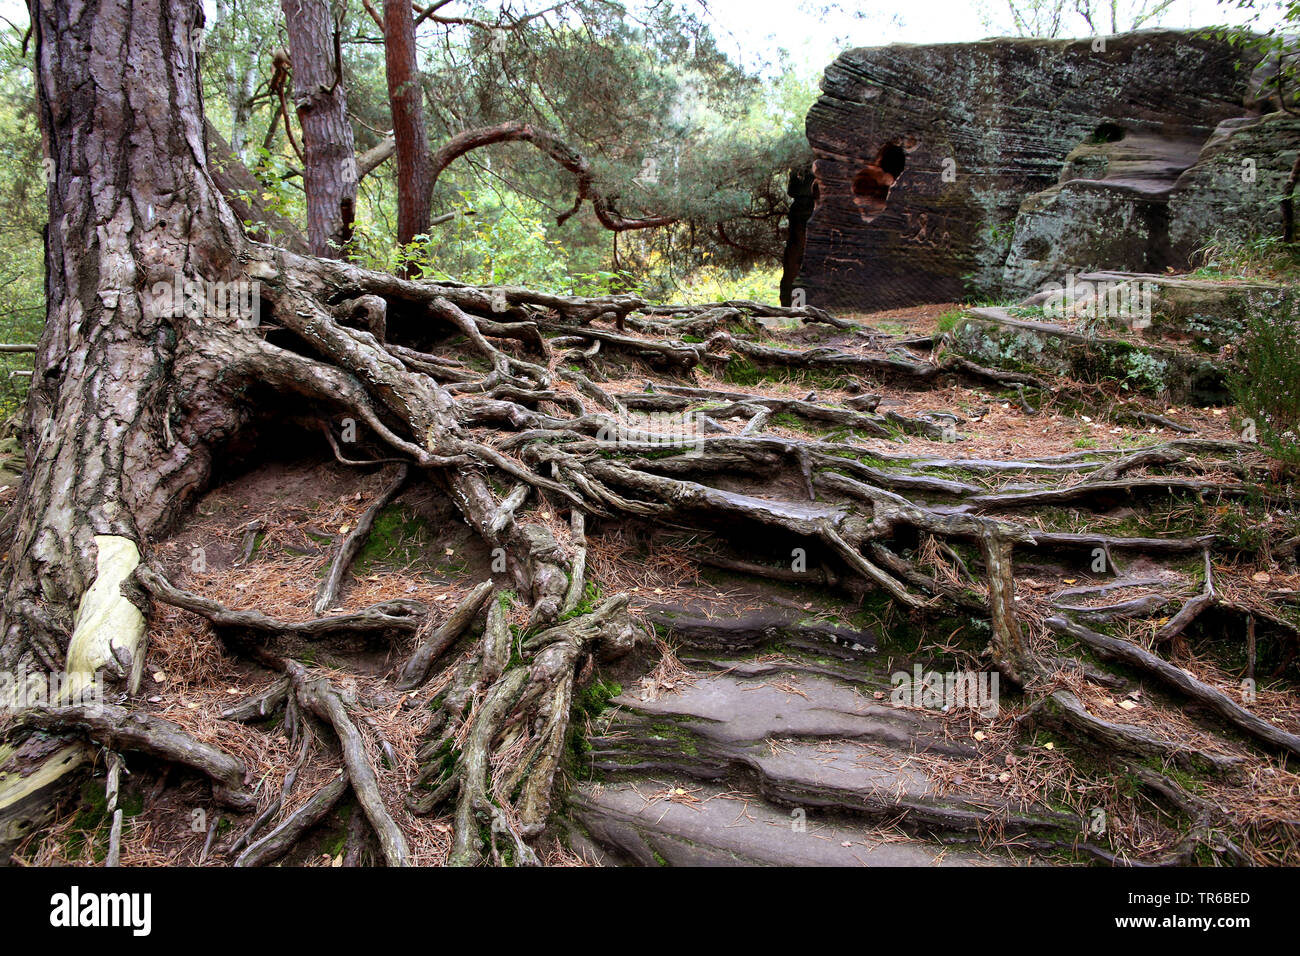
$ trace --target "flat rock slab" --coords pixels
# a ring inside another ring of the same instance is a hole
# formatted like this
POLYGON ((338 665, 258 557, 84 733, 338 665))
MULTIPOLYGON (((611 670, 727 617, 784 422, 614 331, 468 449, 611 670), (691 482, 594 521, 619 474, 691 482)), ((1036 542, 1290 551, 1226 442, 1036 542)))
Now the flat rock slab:
POLYGON ((602 733, 590 738, 591 769, 614 780, 663 775, 720 785, 726 780, 758 793, 768 803, 779 807, 812 809, 877 821, 904 820, 909 832, 972 833, 996 826, 1010 833, 1056 833, 1078 827, 1076 819, 1040 807, 1026 812, 1011 809, 994 794, 973 791, 970 786, 980 772, 973 742, 947 737, 937 716, 876 699, 870 686, 830 674, 738 662, 736 670, 679 681, 677 691, 646 700, 627 692, 611 700, 616 707, 602 733))
POLYGON ((1002 308, 985 307, 970 310, 952 330, 954 349, 977 363, 1015 371, 1030 371, 1040 375, 1068 377, 1089 383, 1113 378, 1136 392, 1167 395, 1171 401, 1203 406, 1228 403, 1231 397, 1226 386, 1224 362, 1215 356, 1177 349, 1141 339, 1089 336, 1053 323, 1018 319, 1002 308))
POLYGON ((787 813, 752 797, 736 794, 716 786, 690 784, 681 796, 668 796, 682 785, 668 780, 649 779, 633 784, 582 784, 570 798, 572 813, 586 833, 573 833, 574 847, 603 862, 629 862, 649 866, 793 865, 798 866, 969 866, 1006 864, 1007 859, 900 838, 843 822, 818 819, 816 812, 787 813))
POLYGON ((671 694, 644 702, 628 692, 611 701, 653 719, 660 716, 676 721, 686 721, 692 733, 725 744, 759 743, 774 737, 827 738, 852 738, 868 740, 908 753, 930 751, 965 757, 974 753, 970 746, 943 739, 935 721, 920 712, 892 707, 887 701, 877 701, 859 686, 831 676, 788 670, 773 670, 748 677, 736 672, 705 676, 671 694))

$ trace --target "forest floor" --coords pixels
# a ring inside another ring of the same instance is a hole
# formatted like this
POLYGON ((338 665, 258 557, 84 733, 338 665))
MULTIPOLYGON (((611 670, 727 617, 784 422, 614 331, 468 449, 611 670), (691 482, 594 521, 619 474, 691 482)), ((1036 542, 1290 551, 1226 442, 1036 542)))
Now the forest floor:
MULTIPOLYGON (((1005 516, 1054 543, 1016 551, 1014 609, 1029 643, 1049 665, 1022 688, 1002 680, 991 708, 931 695, 936 675, 988 674, 989 621, 969 608, 917 611, 876 590, 844 587, 844 569, 826 556, 793 553, 783 568, 760 537, 730 541, 714 522, 593 521, 587 528, 587 577, 597 594, 629 593, 632 613, 653 637, 627 659, 583 668, 552 827, 536 848, 550 865, 731 863, 985 865, 1014 863, 1203 862, 1300 863, 1300 780, 1288 755, 1146 664, 1114 660, 1048 619, 1065 617, 1148 652, 1236 702, 1249 676, 1249 711, 1286 734, 1300 735, 1296 660, 1300 575, 1293 556, 1267 546, 1300 533, 1290 504, 1269 490, 1277 470, 1260 451, 1238 448, 1235 409, 1181 406, 1096 383, 1063 382, 1029 406, 1007 385, 952 375, 925 383, 794 370, 756 376, 700 365, 689 378, 613 362, 587 372, 609 396, 660 394, 670 385, 841 408, 868 391, 880 397, 873 411, 895 422, 955 424, 955 442, 906 424, 878 435, 777 410, 761 426, 766 439, 854 448, 856 473, 910 495, 1005 516), (1206 591, 1208 567, 1217 601, 1171 632, 1179 611, 1206 591), (925 675, 925 688, 899 701, 900 676, 925 675), (1135 423, 1135 407, 1183 428, 1135 423)), ((232 469, 153 553, 171 582, 231 609, 254 608, 284 621, 305 620, 338 543, 392 479, 392 465, 357 468, 336 462, 326 445, 291 441, 247 470, 232 469)), ((278 676, 228 652, 201 616, 160 603, 151 619, 141 706, 243 760, 260 810, 280 796, 291 755, 288 732, 228 717, 231 705, 271 688, 278 676)), ((453 669, 410 692, 396 692, 390 678, 428 629, 391 640, 302 639, 285 653, 335 679, 366 742, 385 802, 419 865, 446 863, 454 820, 450 810, 420 817, 407 809, 429 713, 453 669)), ((437 626, 478 582, 493 578, 492 553, 436 489, 412 485, 382 511, 334 610, 358 610, 393 598, 423 601, 437 626)), ((247 821, 213 806, 204 780, 140 757, 129 763, 122 865, 228 865, 247 821)), ((753 341, 785 349, 877 354, 896 346, 924 360, 947 304, 848 317, 864 329, 768 322, 753 341)), ((27 842, 18 859, 31 865, 102 860, 107 832, 101 783, 90 781, 50 828, 27 842)), ((372 863, 379 857, 354 801, 345 801, 282 862, 324 866, 372 863)), ((954 593, 987 600, 977 554, 921 532, 908 545, 908 561, 954 593)), ((709 487, 781 506, 808 497, 796 474, 739 469, 708 475, 709 487)), ((317 737, 279 811, 286 816, 339 773, 339 757, 317 737)), ((565 545, 571 527, 543 501, 529 513, 565 545)), ((712 420, 709 438, 753 434, 746 416, 712 420)), ((557 366, 559 389, 596 408, 557 366)), ((511 623, 523 629, 528 613, 516 606, 511 623)))

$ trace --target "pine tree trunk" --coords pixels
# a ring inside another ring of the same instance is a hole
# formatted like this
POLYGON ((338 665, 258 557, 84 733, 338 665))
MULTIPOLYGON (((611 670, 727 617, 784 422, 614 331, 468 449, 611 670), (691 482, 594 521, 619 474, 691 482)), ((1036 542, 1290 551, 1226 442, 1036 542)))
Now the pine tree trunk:
MULTIPOLYGON (((128 561, 187 505, 208 477, 213 440, 235 425, 231 403, 220 395, 221 358, 197 345, 223 330, 188 336, 210 319, 175 316, 175 290, 232 278, 244 243, 239 226, 204 169, 204 134, 195 46, 204 15, 194 0, 148 0, 84 8, 41 0, 32 7, 41 120, 54 171, 48 190, 47 320, 36 358, 24 438, 27 462, 3 584, 0 667, 12 674, 105 666, 124 680, 141 653, 142 624, 105 636, 78 632, 77 607, 112 553, 128 561), (77 632, 90 638, 76 654, 68 654, 77 632)), ((5 839, 10 807, 0 805, 0 844, 5 839)), ((118 593, 117 622, 132 614, 118 593)), ((40 802, 28 793, 21 802, 38 810, 40 802)))
POLYGON ((398 174, 398 243, 404 245, 418 235, 427 233, 429 228, 432 185, 429 149, 423 119, 422 96, 416 59, 414 22, 411 5, 400 0, 385 0, 383 13, 388 86, 394 133, 398 174))
POLYGON ((303 136, 304 162, 304 181, 308 210, 308 236, 312 255, 337 257, 352 235, 358 177, 356 168, 354 137, 347 111, 347 100, 342 68, 337 24, 333 21, 329 4, 321 0, 282 0, 293 68, 293 96, 303 136))

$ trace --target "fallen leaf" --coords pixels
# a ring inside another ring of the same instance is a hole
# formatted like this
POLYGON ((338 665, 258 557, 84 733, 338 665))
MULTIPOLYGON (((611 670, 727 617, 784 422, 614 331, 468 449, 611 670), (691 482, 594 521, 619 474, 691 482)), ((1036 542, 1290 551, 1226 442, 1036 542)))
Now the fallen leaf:
POLYGON ((982 741, 986 739, 987 735, 982 731, 976 731, 974 734, 974 739, 978 741, 982 741))
POLYGON ((347 533, 351 528, 350 524, 344 523, 339 529, 339 533, 347 533))

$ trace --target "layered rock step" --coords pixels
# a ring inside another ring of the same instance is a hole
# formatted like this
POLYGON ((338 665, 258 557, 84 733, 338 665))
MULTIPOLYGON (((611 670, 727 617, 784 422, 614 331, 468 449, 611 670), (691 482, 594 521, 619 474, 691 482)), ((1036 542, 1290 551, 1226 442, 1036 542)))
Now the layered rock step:
POLYGON ((1086 382, 1117 381, 1131 391, 1167 395, 1173 402, 1204 406, 1232 403, 1227 383, 1234 350, 1254 320, 1299 308, 1293 288, 1269 282, 1228 282, 1135 273, 1100 272, 1074 275, 1012 308, 988 307, 970 309, 952 330, 953 348, 979 364, 1049 376, 1063 376, 1086 382))
POLYGON ((647 866, 719 866, 750 865, 836 866, 971 866, 996 864, 1009 859, 883 835, 868 835, 852 821, 808 819, 766 803, 741 797, 717 785, 702 784, 686 789, 668 778, 648 778, 637 783, 584 784, 569 804, 586 829, 572 834, 572 846, 587 857, 608 864, 626 862, 647 866))
POLYGON ((989 851, 989 833, 1023 837, 1026 845, 1065 845, 1080 828, 1079 818, 1044 807, 1015 807, 967 787, 982 768, 974 742, 948 734, 939 716, 890 703, 890 684, 879 663, 827 642, 829 657, 800 653, 737 658, 717 654, 684 659, 695 671, 671 692, 655 695, 631 689, 613 698, 590 740, 584 768, 591 776, 570 798, 577 843, 613 862, 652 864, 758 863, 792 865, 889 865, 972 864, 1011 859, 989 851))

